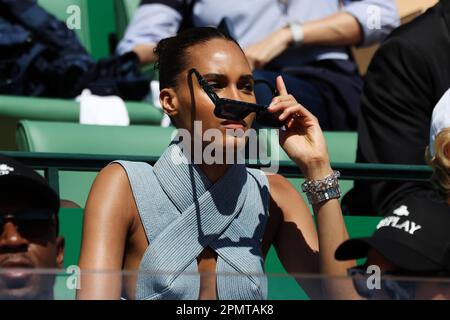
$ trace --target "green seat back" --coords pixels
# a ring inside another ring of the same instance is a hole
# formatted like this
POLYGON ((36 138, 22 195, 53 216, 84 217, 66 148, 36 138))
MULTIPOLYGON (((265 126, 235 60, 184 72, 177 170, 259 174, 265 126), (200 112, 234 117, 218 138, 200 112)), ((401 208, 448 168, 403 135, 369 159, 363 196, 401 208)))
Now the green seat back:
POLYGON ((175 131, 174 127, 164 128, 157 126, 144 126, 140 125, 132 126, 105 126, 83 125, 73 123, 55 122, 31 121, 26 120, 20 122, 17 131, 17 143, 21 151, 34 152, 66 153, 87 154, 153 156, 159 156, 168 145, 170 141, 171 135, 175 131))
POLYGON ((90 47, 91 41, 89 32, 89 28, 88 17, 86 13, 88 9, 87 5, 87 1, 83 0, 57 0, 59 1, 51 0, 38 0, 38 4, 61 21, 66 22, 70 16, 72 12, 67 10, 72 6, 77 6, 80 10, 81 15, 80 18, 80 28, 74 30, 78 37, 80 41, 87 50, 90 51, 90 47))
MULTIPOLYGON (((346 163, 354 163, 356 158, 357 142, 357 132, 323 132, 327 143, 329 156, 331 162, 346 163)), ((272 133, 268 131, 262 131, 260 135, 270 143, 274 143, 273 144, 278 147, 274 149, 278 154, 279 160, 290 160, 287 155, 281 147, 279 147, 278 140, 277 136, 272 133)))
MULTIPOLYGON (((356 158, 357 142, 357 132, 324 132, 324 135, 327 142, 329 156, 331 162, 338 163, 354 163, 356 158)), ((284 151, 279 145, 278 138, 273 132, 267 131, 261 131, 260 135, 260 139, 266 140, 268 146, 271 145, 271 149, 267 151, 267 155, 272 157, 273 160, 272 152, 274 152, 277 158, 281 161, 291 161, 290 159, 284 151)), ((297 190, 301 194, 307 204, 306 196, 301 191, 301 185, 305 179, 297 178, 290 178, 288 179, 297 190)), ((344 195, 353 188, 354 182, 347 180, 341 180, 340 185, 343 196, 344 195)))
MULTIPOLYGON (((131 126, 127 127, 105 126, 93 126, 68 123, 29 121, 21 121, 17 129, 17 142, 20 151, 83 154, 121 155, 136 156, 158 156, 163 152, 170 142, 174 128, 165 128, 154 126, 131 126)), ((60 194, 61 198, 73 201, 84 207, 91 186, 96 176, 96 172, 60 172, 60 194)))
POLYGON ((80 40, 87 50, 96 58, 100 58, 108 56, 111 50, 110 45, 110 35, 115 33, 116 25, 114 7, 114 0, 104 0, 100 1, 84 0, 39 0, 38 2, 42 7, 62 21, 66 22, 73 13, 67 9, 75 4, 80 10, 80 28, 74 30, 77 34, 80 40))
MULTIPOLYGON (((78 101, 70 100, 28 97, 10 96, 0 96, 0 150, 17 150, 15 139, 15 131, 19 120, 34 120, 55 121, 79 123, 80 106, 78 101)), ((161 110, 148 103, 140 102, 126 102, 126 106, 129 114, 131 124, 138 124, 159 125, 162 118, 162 114, 161 110)))

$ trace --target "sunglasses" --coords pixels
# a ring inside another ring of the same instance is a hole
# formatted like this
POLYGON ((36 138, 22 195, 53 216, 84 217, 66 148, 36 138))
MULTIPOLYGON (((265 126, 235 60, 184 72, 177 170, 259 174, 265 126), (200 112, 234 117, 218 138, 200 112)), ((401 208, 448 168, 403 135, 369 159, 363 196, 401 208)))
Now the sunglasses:
MULTIPOLYGON (((195 73, 199 84, 211 100, 215 106, 214 113, 216 117, 223 119, 235 121, 240 121, 252 113, 256 113, 256 120, 260 125, 268 127, 281 128, 284 124, 284 122, 279 121, 275 115, 268 111, 268 105, 257 104, 224 98, 220 98, 215 92, 214 90, 197 70, 193 68, 189 70, 189 76, 195 73)), ((268 87, 274 97, 278 95, 278 91, 266 80, 254 80, 254 85, 264 85, 268 87)))
POLYGON ((16 227, 18 231, 22 236, 27 237, 47 236, 49 232, 49 229, 56 225, 55 216, 53 212, 47 209, 28 209, 14 214, 13 215, 0 213, 0 234, 3 233, 4 227, 7 222, 11 221, 16 227))
POLYGON ((358 266, 347 270, 348 276, 352 277, 353 284, 358 294, 362 297, 368 299, 372 299, 377 291, 383 290, 391 300, 414 300, 416 293, 417 282, 394 279, 383 279, 383 277, 394 277, 407 276, 408 271, 387 272, 382 274, 380 280, 381 286, 380 290, 369 288, 367 284, 368 278, 373 274, 367 274, 367 266, 358 266))

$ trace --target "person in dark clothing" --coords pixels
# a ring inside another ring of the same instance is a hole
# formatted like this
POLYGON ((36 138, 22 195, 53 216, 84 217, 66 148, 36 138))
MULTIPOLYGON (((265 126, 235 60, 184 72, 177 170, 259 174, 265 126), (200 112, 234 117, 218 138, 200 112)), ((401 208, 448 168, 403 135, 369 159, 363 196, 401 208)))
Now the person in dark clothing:
MULTIPOLYGON (((425 151, 429 141, 429 131, 432 113, 435 106, 450 86, 450 0, 441 0, 438 4, 412 22, 395 30, 378 51, 369 68, 363 92, 358 128, 359 137, 356 161, 362 163, 384 163, 425 165, 425 151)), ((382 215, 394 205, 411 194, 433 196, 434 191, 431 183, 405 182, 375 182, 359 181, 343 200, 343 208, 345 213, 353 215, 382 215)))
POLYGON ((450 234, 448 230, 450 226, 450 203, 433 201, 415 195, 404 199, 389 211, 387 216, 380 221, 371 237, 347 240, 339 246, 335 253, 336 260, 342 261, 367 258, 366 262, 362 265, 348 269, 348 275, 352 277, 353 287, 361 298, 375 300, 450 300, 450 234), (371 278, 375 269, 379 269, 379 287, 371 286, 371 278))
POLYGON ((60 199, 56 192, 49 186, 48 182, 31 168, 10 158, 0 156, 0 300, 54 300, 54 287, 56 279, 55 269, 62 269, 64 260, 64 237, 60 236, 58 214, 60 206, 60 199))

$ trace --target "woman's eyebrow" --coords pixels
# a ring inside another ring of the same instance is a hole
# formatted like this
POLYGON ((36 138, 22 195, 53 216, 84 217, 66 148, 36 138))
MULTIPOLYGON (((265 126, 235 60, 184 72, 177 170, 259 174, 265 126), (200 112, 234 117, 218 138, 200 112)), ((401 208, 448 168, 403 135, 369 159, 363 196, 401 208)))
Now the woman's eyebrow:
MULTIPOLYGON (((226 80, 229 78, 224 74, 213 73, 209 73, 203 75, 204 78, 222 80, 226 80)), ((239 81, 253 81, 253 75, 251 74, 244 74, 246 75, 242 75, 239 77, 239 81)))
POLYGON ((253 80, 253 76, 252 74, 248 74, 246 75, 241 75, 240 78, 241 82, 243 80, 249 81, 253 81, 254 79, 253 80))
POLYGON ((206 80, 206 78, 211 79, 225 79, 226 81, 227 77, 227 76, 223 74, 211 73, 207 73, 209 74, 204 74, 203 76, 206 80))

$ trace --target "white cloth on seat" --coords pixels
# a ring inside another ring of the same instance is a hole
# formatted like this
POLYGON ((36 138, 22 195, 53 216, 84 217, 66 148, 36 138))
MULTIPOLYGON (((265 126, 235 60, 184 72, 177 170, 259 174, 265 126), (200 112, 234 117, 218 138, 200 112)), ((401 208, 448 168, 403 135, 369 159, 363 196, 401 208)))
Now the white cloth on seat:
POLYGON ((128 126, 130 123, 128 112, 124 101, 119 96, 101 96, 93 95, 89 89, 85 89, 80 96, 76 97, 76 101, 80 102, 80 124, 97 125, 105 125, 128 126))

